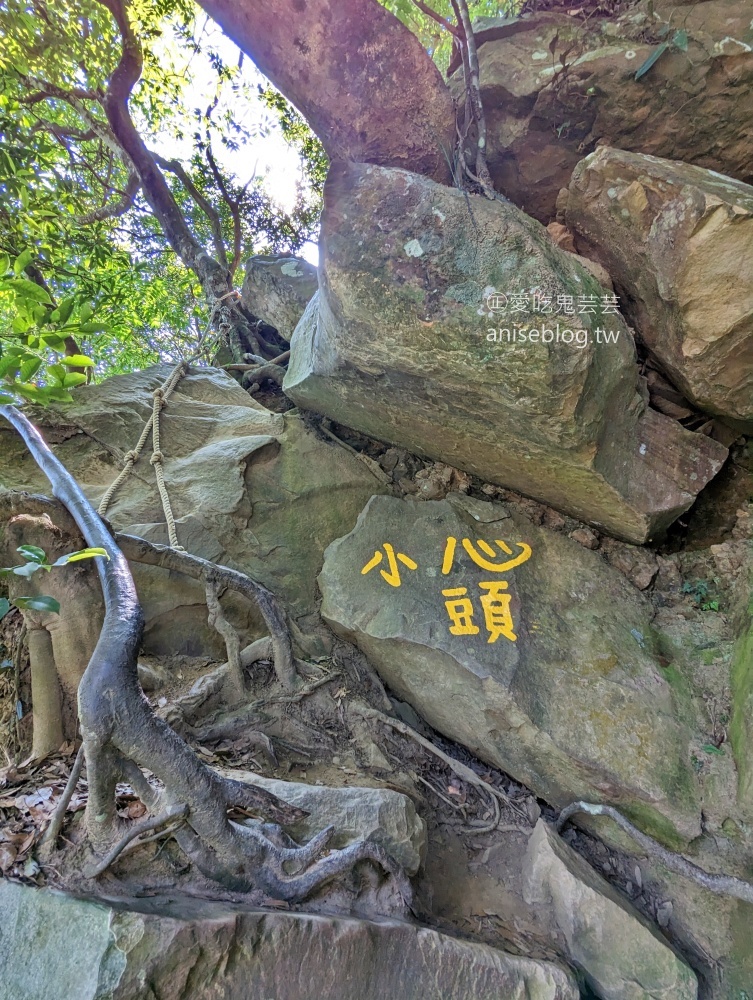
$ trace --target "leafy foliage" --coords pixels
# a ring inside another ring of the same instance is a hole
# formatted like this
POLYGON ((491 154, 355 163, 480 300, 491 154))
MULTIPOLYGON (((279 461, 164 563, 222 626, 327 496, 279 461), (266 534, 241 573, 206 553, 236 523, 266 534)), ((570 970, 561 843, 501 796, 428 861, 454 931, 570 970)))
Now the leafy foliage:
MULTIPOLYGON (((17 398, 40 402, 70 399, 70 390, 97 374, 110 374, 192 354, 210 312, 194 274, 179 260, 154 217, 128 161, 111 135, 103 108, 108 85, 121 53, 121 40, 111 14, 99 2, 0 0, 0 253, 0 401, 17 398)), ((179 165, 195 191, 215 209, 231 267, 242 254, 297 251, 316 230, 320 196, 312 183, 303 189, 292 213, 282 212, 268 197, 259 178, 244 184, 218 166, 211 150, 219 145, 237 151, 253 137, 232 112, 244 98, 239 66, 230 66, 202 40, 192 0, 130 0, 127 12, 143 46, 144 70, 130 101, 131 112, 147 144, 186 139, 193 151, 179 165), (194 109, 187 97, 187 66, 195 59, 210 63, 217 85, 208 107, 194 109), (218 100, 225 89, 239 102, 218 100)), ((216 254, 216 231, 176 172, 164 171, 177 202, 208 253, 216 254)), ((292 128, 288 137, 302 152, 315 147, 302 128, 292 128)))
MULTIPOLYGON (((0 577, 14 575, 28 579, 41 570, 49 571, 75 562, 98 557, 109 558, 105 549, 93 547, 69 553, 58 558, 54 563, 50 563, 44 550, 34 545, 22 545, 16 550, 25 560, 22 564, 10 567, 0 568, 0 577)), ((16 597, 12 601, 6 598, 0 598, 0 620, 4 617, 13 606, 21 610, 32 610, 59 613, 60 605, 58 601, 48 596, 39 595, 26 597, 16 597)))

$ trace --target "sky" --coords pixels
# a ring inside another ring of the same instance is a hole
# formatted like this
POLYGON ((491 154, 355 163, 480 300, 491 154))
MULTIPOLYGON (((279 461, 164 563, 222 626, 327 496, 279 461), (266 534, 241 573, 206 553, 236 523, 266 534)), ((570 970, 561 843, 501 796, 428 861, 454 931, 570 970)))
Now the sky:
MULTIPOLYGON (((254 134, 264 124, 268 134, 251 137, 238 151, 233 152, 218 144, 213 150, 219 162, 245 184, 255 174, 264 177, 264 185, 271 198, 284 210, 291 210, 296 200, 296 186, 302 175, 300 159, 296 151, 287 144, 269 111, 255 97, 257 84, 265 85, 268 81, 256 68, 249 58, 244 56, 241 71, 243 81, 249 84, 250 98, 233 109, 235 119, 254 134)), ((166 40, 177 71, 186 76, 185 102, 187 107, 206 107, 216 91, 216 75, 205 56, 197 55, 187 59, 166 40)), ((207 17, 199 22, 198 33, 204 46, 210 47, 219 54, 227 65, 237 65, 240 53, 238 48, 221 30, 217 24, 207 17)), ((190 158, 192 149, 191 138, 181 141, 165 133, 151 142, 164 157, 190 158)), ((308 243, 299 253, 313 264, 318 264, 318 246, 308 243)), ((233 97, 230 87, 226 87, 220 109, 233 97)))

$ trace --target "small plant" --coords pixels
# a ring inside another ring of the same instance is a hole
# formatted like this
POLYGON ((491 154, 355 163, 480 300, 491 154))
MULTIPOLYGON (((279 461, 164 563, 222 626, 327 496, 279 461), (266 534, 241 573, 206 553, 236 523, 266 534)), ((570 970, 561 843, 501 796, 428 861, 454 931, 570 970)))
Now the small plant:
POLYGON ((707 580, 699 579, 692 583, 688 581, 684 582, 682 586, 682 593, 691 595, 701 610, 717 612, 720 610, 720 600, 712 595, 712 586, 707 580))
MULTIPOLYGON (((109 558, 104 548, 88 548, 69 553, 58 558, 54 563, 50 563, 44 550, 34 545, 22 545, 16 550, 26 561, 19 565, 0 569, 0 577, 14 575, 29 579, 37 572, 44 569, 48 572, 54 568, 91 558, 100 557, 109 558)), ((40 595, 27 597, 17 597, 12 599, 0 598, 0 620, 4 617, 13 606, 21 610, 47 611, 53 613, 59 613, 60 605, 58 601, 49 596, 40 595)))

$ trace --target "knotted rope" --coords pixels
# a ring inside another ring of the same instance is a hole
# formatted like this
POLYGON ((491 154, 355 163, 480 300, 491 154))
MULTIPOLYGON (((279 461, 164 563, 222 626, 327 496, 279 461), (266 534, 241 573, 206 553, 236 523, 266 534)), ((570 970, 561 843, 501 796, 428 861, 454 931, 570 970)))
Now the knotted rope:
POLYGON ((102 497, 98 510, 99 515, 104 516, 114 496, 127 479, 140 456, 151 432, 152 436, 152 453, 150 464, 154 467, 157 486, 161 501, 166 522, 170 547, 185 552, 178 542, 175 522, 165 481, 163 468, 164 458, 160 443, 160 412, 182 377, 188 372, 189 366, 200 354, 204 340, 208 334, 215 316, 223 301, 231 297, 239 297, 240 293, 234 288, 224 294, 215 298, 206 329, 200 338, 198 348, 193 357, 178 364, 164 384, 153 392, 153 402, 152 415, 147 422, 135 447, 125 455, 123 469, 102 497))
POLYGON ((98 510, 99 515, 104 516, 114 496, 129 476, 144 448, 151 432, 152 438, 152 453, 149 463, 154 467, 156 480, 166 522, 170 547, 184 552, 178 542, 175 522, 165 481, 163 468, 164 456, 161 450, 160 429, 160 412, 183 376, 187 374, 190 364, 184 361, 178 364, 164 384, 153 392, 153 403, 151 416, 145 425, 135 448, 127 453, 124 460, 124 467, 102 497, 98 510))

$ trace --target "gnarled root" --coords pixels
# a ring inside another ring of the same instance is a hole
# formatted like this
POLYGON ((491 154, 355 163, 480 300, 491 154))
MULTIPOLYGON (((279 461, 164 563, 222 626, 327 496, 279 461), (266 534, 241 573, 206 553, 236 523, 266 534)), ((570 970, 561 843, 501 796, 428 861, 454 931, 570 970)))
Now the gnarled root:
MULTIPOLYGON (((104 548, 108 557, 95 560, 105 600, 105 617, 99 640, 78 688, 78 708, 86 760, 89 795, 85 822, 92 848, 103 861, 128 837, 128 825, 118 817, 115 802, 116 784, 128 780, 152 815, 172 815, 177 806, 186 820, 172 835, 204 874, 241 891, 260 889, 273 896, 290 901, 302 899, 363 860, 373 861, 396 879, 403 895, 409 897, 409 885, 400 868, 376 845, 363 841, 318 859, 331 834, 325 830, 304 847, 277 846, 286 843, 282 830, 270 839, 269 827, 243 827, 229 819, 228 812, 237 806, 279 824, 290 825, 306 814, 263 789, 221 776, 202 763, 180 736, 154 714, 138 682, 137 659, 145 623, 126 558, 78 485, 23 414, 11 406, 0 406, 0 414, 19 432, 38 465, 52 483, 53 493, 70 512, 89 546, 104 548), (148 768, 163 787, 155 790, 141 771, 148 768), (286 872, 285 864, 300 867, 293 875, 286 872)), ((222 567, 222 580, 259 602, 270 628, 273 646, 287 654, 290 671, 295 670, 278 605, 270 593, 243 575, 222 567)), ((127 539, 131 550, 138 549, 145 561, 186 572, 185 565, 202 580, 219 570, 214 564, 136 539, 127 539)))

